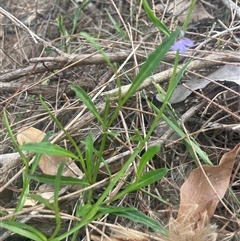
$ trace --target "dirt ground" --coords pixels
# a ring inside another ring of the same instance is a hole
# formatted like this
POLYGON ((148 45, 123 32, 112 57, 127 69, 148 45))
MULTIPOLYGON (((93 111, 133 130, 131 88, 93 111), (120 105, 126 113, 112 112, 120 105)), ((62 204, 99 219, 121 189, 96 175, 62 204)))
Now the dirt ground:
MULTIPOLYGON (((60 130, 43 108, 39 100, 40 93, 50 109, 81 147, 81 142, 91 131, 97 148, 101 140, 102 131, 97 121, 86 111, 80 116, 83 106, 70 88, 73 84, 81 86, 94 100, 101 114, 103 114, 104 93, 118 89, 115 75, 104 59, 89 42, 79 34, 85 31, 96 40, 119 71, 119 78, 121 85, 129 85, 139 71, 140 67, 147 57, 162 41, 164 36, 148 19, 142 7, 135 0, 101 1, 90 1, 81 11, 75 27, 74 18, 81 4, 71 0, 53 0, 45 1, 21 0, 0 0, 0 6, 10 15, 2 13, 0 35, 0 110, 1 114, 0 125, 0 159, 4 159, 8 153, 17 153, 7 133, 2 114, 5 109, 14 135, 22 126, 33 126, 45 132, 53 131, 52 139, 56 138, 55 143, 73 149, 70 143, 64 136, 60 136, 60 130), (57 23, 61 15, 67 35, 63 36, 57 23), (109 15, 115 20, 115 26, 109 15), (99 91, 104 87, 103 94, 99 91), (125 61, 131 54, 130 60, 125 61), (120 26, 122 33, 116 26, 120 26)), ((194 40, 194 48, 189 55, 181 55, 180 64, 185 63, 188 57, 193 57, 194 61, 199 60, 206 63, 187 71, 183 78, 184 83, 207 76, 224 65, 234 65, 238 81, 212 82, 217 80, 213 76, 210 84, 197 88, 182 100, 172 104, 175 114, 183 120, 184 126, 213 163, 217 165, 223 154, 232 149, 240 142, 240 72, 239 68, 240 44, 240 18, 235 11, 229 9, 220 1, 210 1, 202 5, 201 14, 195 14, 185 35, 194 40)), ((161 151, 151 164, 151 168, 167 167, 169 171, 166 177, 150 187, 148 191, 160 198, 150 198, 146 193, 134 193, 125 197, 122 205, 135 207, 166 225, 171 209, 175 217, 180 198, 179 188, 196 164, 186 149, 181 138, 175 134, 162 120, 149 140, 148 145, 161 145, 161 151), (159 202, 161 198, 167 202, 159 202)), ((149 84, 127 102, 122 112, 123 117, 119 116, 112 127, 119 133, 120 143, 110 139, 105 151, 105 159, 130 150, 126 133, 133 137, 135 128, 143 135, 151 127, 154 117, 154 111, 147 102, 146 97, 158 107, 162 107, 156 96, 157 92, 153 85, 149 84)), ((217 224, 219 229, 219 240, 240 241, 239 213, 240 207, 239 156, 234 165, 230 186, 233 188, 227 191, 224 201, 235 217, 220 203, 211 221, 217 224)), ((23 166, 21 161, 17 160, 10 168, 4 170, 4 165, 0 161, 0 208, 6 210, 11 210, 16 206, 22 183, 21 176, 17 175, 23 166)), ((174 14, 163 4, 169 1, 148 1, 157 16, 172 30, 182 26, 182 14, 174 14)), ((47 235, 52 234, 51 219, 32 217, 26 222, 37 227, 47 235)), ((152 231, 142 225, 110 216, 108 222, 113 223, 118 222, 123 226, 146 232, 152 231)), ((153 74, 164 73, 173 66, 175 56, 171 51, 153 74)), ((62 211, 72 213, 77 198, 61 202, 62 211)), ((112 173, 117 172, 128 155, 127 154, 110 165, 112 173)), ((163 88, 167 88, 169 77, 167 74, 158 81, 163 88)), ((16 235, 9 235, 0 240, 28 240, 16 235)), ((86 230, 81 230, 78 240, 86 240, 86 230)), ((34 182, 30 185, 32 191, 38 191, 39 184, 34 182)), ((62 232, 66 231, 69 225, 67 221, 62 224, 62 232)), ((117 101, 111 101, 111 110, 116 109, 117 101)), ((105 188, 101 187, 96 193, 96 198, 105 188)), ((105 174, 99 174, 99 180, 105 178, 105 174)), ((5 234, 5 230, 0 230, 0 236, 5 234)), ((137 145, 133 142, 131 148, 137 145)))

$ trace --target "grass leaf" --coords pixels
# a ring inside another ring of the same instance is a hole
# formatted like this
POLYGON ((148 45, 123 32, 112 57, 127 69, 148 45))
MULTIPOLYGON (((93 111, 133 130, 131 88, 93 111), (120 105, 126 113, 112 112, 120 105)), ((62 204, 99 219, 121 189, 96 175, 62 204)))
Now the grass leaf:
POLYGON ((147 162, 148 162, 160 151, 160 147, 158 146, 151 146, 151 148, 150 146, 148 150, 147 148, 147 150, 143 155, 140 160, 139 163, 137 170, 137 179, 138 181, 143 171, 146 166, 147 162))
POLYGON ((154 14, 150 8, 146 0, 143 0, 143 5, 146 12, 149 18, 152 22, 153 24, 154 22, 155 26, 167 36, 171 35, 169 30, 164 23, 159 20, 154 14))
POLYGON ((146 215, 139 211, 135 208, 121 207, 102 206, 100 207, 99 208, 99 215, 109 214, 110 213, 115 215, 118 216, 124 217, 129 219, 136 223, 141 223, 151 228, 155 231, 162 233, 163 235, 167 235, 167 234, 166 230, 162 227, 160 223, 146 215))
POLYGON ((169 50, 172 46, 179 35, 179 30, 173 32, 169 37, 165 39, 159 47, 151 54, 149 56, 145 63, 144 63, 135 79, 134 79, 132 84, 125 96, 122 102, 122 104, 126 102, 135 92, 145 79, 151 75, 153 71, 157 68, 164 57, 169 50))
POLYGON ((162 169, 158 169, 151 171, 150 171, 141 176, 138 180, 131 184, 122 191, 115 196, 111 201, 116 200, 120 198, 128 193, 135 191, 140 189, 157 181, 163 177, 167 174, 168 170, 167 168, 160 168, 162 169))
POLYGON ((23 150, 24 150, 40 154, 51 155, 55 156, 70 157, 74 159, 78 159, 76 155, 69 151, 57 145, 49 143, 50 142, 42 142, 38 143, 26 143, 19 147, 23 150))
POLYGON ((101 46, 100 46, 98 42, 96 42, 94 38, 89 35, 88 33, 84 32, 82 32, 81 35, 83 37, 93 45, 103 57, 107 63, 112 69, 113 71, 114 69, 114 67, 111 62, 109 58, 103 50, 101 46))
POLYGON ((109 18, 117 32, 121 35, 120 36, 126 40, 129 40, 129 37, 127 35, 121 28, 112 16, 108 11, 106 8, 105 11, 106 11, 109 18))
MULTIPOLYGON (((27 174, 26 177, 28 178, 39 182, 42 183, 54 184, 55 178, 56 177, 52 175, 36 174, 27 174)), ((83 185, 87 185, 88 183, 80 179, 72 177, 61 176, 61 177, 60 181, 59 179, 60 185, 77 185, 81 184, 83 185)))
POLYGON ((95 117, 100 123, 103 127, 104 125, 104 123, 95 106, 91 99, 84 90, 80 87, 76 85, 75 85, 70 88, 74 91, 75 91, 76 94, 79 99, 85 104, 88 109, 95 117))
POLYGON ((36 241, 47 241, 47 237, 42 233, 33 227, 29 225, 23 223, 12 221, 1 221, 0 223, 0 227, 7 229, 22 236, 30 239, 36 241))

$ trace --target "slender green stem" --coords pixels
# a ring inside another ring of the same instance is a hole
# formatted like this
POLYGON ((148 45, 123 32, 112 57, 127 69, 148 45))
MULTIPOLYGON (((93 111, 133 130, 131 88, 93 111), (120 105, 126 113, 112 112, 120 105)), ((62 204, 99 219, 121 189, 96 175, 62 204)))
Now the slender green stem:
POLYGON ((191 2, 187 16, 183 26, 183 30, 184 32, 186 31, 188 26, 191 19, 192 13, 193 11, 197 0, 191 0, 191 2))
POLYGON ((40 101, 42 105, 46 110, 49 115, 59 128, 60 129, 61 129, 70 141, 74 147, 77 152, 79 159, 78 159, 80 162, 84 171, 85 174, 87 170, 86 167, 83 157, 82 153, 81 152, 76 143, 70 134, 66 131, 62 125, 58 120, 52 113, 48 107, 45 103, 42 98, 42 96, 40 96, 40 101))
POLYGON ((16 141, 13 133, 10 127, 10 126, 6 113, 5 108, 3 112, 4 123, 9 136, 12 141, 14 146, 18 152, 25 166, 22 176, 23 181, 23 185, 21 194, 19 200, 15 209, 15 212, 22 210, 29 192, 29 187, 30 179, 29 179, 24 175, 28 174, 29 170, 29 165, 28 160, 19 147, 19 146, 16 141))

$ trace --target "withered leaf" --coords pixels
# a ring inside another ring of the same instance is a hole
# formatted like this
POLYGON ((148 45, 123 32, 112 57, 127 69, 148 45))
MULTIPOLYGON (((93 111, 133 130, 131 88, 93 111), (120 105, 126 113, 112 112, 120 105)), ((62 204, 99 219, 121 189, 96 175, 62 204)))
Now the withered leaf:
POLYGON ((19 144, 19 145, 23 145, 24 143, 37 142, 41 142, 45 136, 46 134, 43 132, 33 127, 26 127, 28 126, 20 128, 16 136, 17 140, 19 144))
MULTIPOLYGON (((77 177, 82 178, 83 174, 81 170, 79 168, 71 158, 62 157, 58 156, 42 155, 41 160, 40 158, 39 166, 43 173, 45 174, 52 175, 56 175, 59 165, 64 161, 66 161, 66 165, 63 171, 63 176, 77 177)), ((45 136, 46 134, 43 132, 33 127, 22 127, 18 132, 17 136, 17 140, 19 144, 19 145, 23 145, 24 143, 37 142, 41 142, 45 136)))
POLYGON ((177 219, 179 223, 187 221, 187 219, 196 222, 199 220, 204 213, 207 213, 209 219, 214 213, 217 205, 220 200, 224 196, 229 184, 232 170, 240 145, 237 145, 234 149, 224 154, 221 159, 219 165, 213 166, 203 165, 202 167, 208 178, 208 181, 200 167, 193 170, 190 174, 188 178, 184 183, 181 188, 181 197, 180 206, 177 219), (211 184, 210 186, 209 181, 211 184))

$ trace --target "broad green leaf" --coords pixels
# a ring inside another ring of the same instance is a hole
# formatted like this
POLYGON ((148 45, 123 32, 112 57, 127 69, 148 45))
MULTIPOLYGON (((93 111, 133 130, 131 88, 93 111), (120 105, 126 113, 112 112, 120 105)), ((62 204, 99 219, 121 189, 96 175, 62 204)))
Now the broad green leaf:
POLYGON ((1 221, 0 223, 0 227, 7 229, 13 232, 14 233, 18 234, 22 236, 30 239, 36 241, 47 241, 47 237, 42 233, 35 228, 29 225, 22 223, 14 221, 1 221))
POLYGON ((160 150, 160 146, 152 146, 147 149, 147 150, 143 155, 140 160, 139 163, 137 170, 137 181, 138 181, 143 171, 146 166, 147 162, 149 162, 160 150))
POLYGON ((115 196, 111 201, 116 200, 120 198, 128 193, 135 191, 140 189, 157 181, 163 177, 167 174, 168 170, 167 168, 160 168, 162 169, 157 169, 146 173, 139 178, 139 180, 131 184, 122 191, 115 196))
POLYGON ((39 143, 28 143, 21 146, 19 147, 23 150, 24 150, 40 154, 65 157, 70 157, 74 159, 78 159, 76 155, 75 155, 71 152, 57 145, 49 143, 50 142, 41 142, 39 143))
POLYGON ((99 216, 101 215, 108 214, 110 213, 115 215, 118 216, 124 217, 129 219, 136 223, 141 223, 151 228, 155 231, 159 232, 166 236, 167 234, 166 230, 162 227, 160 223, 146 215, 139 211, 135 208, 127 207, 118 207, 104 206, 100 206, 99 209, 99 216))
POLYGON ((75 85, 70 88, 74 91, 75 91, 76 94, 79 99, 85 104, 88 109, 95 117, 100 123, 103 127, 104 125, 103 121, 99 113, 91 99, 84 90, 80 87, 76 85, 75 85))

